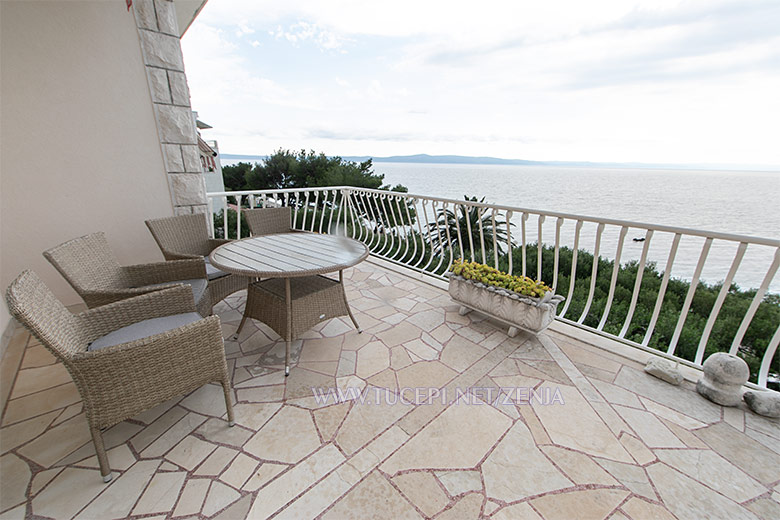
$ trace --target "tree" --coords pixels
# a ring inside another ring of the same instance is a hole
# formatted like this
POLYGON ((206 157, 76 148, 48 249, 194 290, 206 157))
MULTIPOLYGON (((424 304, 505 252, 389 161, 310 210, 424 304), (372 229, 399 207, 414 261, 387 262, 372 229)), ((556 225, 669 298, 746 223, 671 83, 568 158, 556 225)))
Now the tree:
MULTIPOLYGON (((260 163, 240 163, 222 168, 226 189, 233 191, 245 190, 289 189, 296 188, 338 186, 343 185, 365 188, 390 190, 390 186, 383 185, 384 175, 373 173, 371 159, 359 163, 344 160, 340 157, 328 157, 323 153, 302 150, 298 152, 279 149, 260 163)), ((391 188, 394 191, 401 191, 402 185, 391 188)))
POLYGON ((226 191, 237 191, 244 190, 246 185, 246 177, 252 169, 253 165, 247 162, 240 162, 234 165, 226 166, 222 168, 224 184, 226 191))
MULTIPOLYGON (((472 243, 478 260, 483 261, 481 257, 482 243, 483 238, 486 252, 492 251, 494 235, 499 253, 503 252, 507 244, 507 222, 497 217, 494 225, 491 212, 481 207, 461 205, 457 206, 457 220, 454 212, 450 210, 440 210, 436 218, 436 222, 428 225, 427 234, 436 249, 443 243, 464 256, 471 250, 472 243), (482 230, 480 234, 480 225, 482 230)), ((485 197, 478 201, 476 197, 463 196, 466 201, 484 203, 485 197)), ((510 222, 509 226, 515 226, 510 222)))
MULTIPOLYGON (((347 186, 405 193, 408 189, 401 184, 391 187, 383 184, 384 175, 374 173, 372 161, 356 162, 346 161, 339 157, 328 157, 324 154, 302 150, 298 152, 280 149, 260 163, 253 164, 241 162, 235 165, 222 167, 227 191, 315 188, 334 186, 347 186)), ((331 198, 289 193, 284 198, 284 203, 295 207, 299 214, 294 218, 309 229, 313 223, 324 220, 332 222, 331 213, 341 208, 342 193, 335 193, 331 198)), ((412 204, 380 204, 369 197, 369 202, 364 203, 360 197, 355 197, 353 202, 360 218, 367 220, 369 209, 379 215, 380 228, 385 229, 415 224, 415 213, 412 204)), ((228 222, 235 223, 234 211, 228 210, 228 222)), ((241 204, 246 207, 250 200, 245 197, 241 204)), ((217 216, 214 221, 219 220, 217 227, 221 226, 222 217, 217 216)), ((393 233, 399 232, 396 228, 393 233)))

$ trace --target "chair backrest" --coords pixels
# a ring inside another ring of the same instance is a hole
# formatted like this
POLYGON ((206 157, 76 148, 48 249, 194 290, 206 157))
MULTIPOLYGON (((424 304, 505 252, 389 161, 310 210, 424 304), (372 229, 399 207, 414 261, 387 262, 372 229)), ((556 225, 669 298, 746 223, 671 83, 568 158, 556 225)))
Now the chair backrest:
POLYGON ((254 236, 288 232, 292 230, 291 225, 291 208, 290 206, 275 208, 266 208, 245 210, 242 212, 250 229, 250 233, 254 236))
POLYGON ((194 255, 205 256, 210 253, 208 227, 205 214, 199 213, 157 219, 147 220, 146 224, 166 259, 171 260, 181 258, 175 255, 194 255))
POLYGON ((124 274, 121 267, 113 255, 103 232, 98 232, 71 240, 44 252, 44 257, 60 272, 76 291, 89 304, 84 294, 90 291, 104 291, 110 289, 127 288, 129 283, 124 274))
POLYGON ((6 293, 6 299, 10 313, 42 342, 59 360, 67 361, 76 353, 86 351, 86 343, 84 331, 80 330, 77 318, 56 298, 33 271, 26 270, 15 279, 9 286, 6 293))

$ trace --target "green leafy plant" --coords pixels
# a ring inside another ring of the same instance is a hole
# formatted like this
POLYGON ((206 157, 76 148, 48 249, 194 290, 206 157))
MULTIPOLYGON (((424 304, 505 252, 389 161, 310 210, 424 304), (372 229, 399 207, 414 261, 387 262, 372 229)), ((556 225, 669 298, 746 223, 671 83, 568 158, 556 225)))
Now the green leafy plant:
MULTIPOLYGON (((434 248, 439 248, 443 244, 457 250, 465 257, 472 247, 474 252, 472 256, 484 261, 481 246, 484 242, 486 250, 492 254, 494 237, 499 254, 503 254, 507 245, 507 225, 506 221, 498 217, 494 219, 490 211, 480 206, 468 206, 461 204, 456 207, 456 211, 446 210, 440 210, 435 222, 428 224, 427 229, 427 235, 430 239, 434 248)), ((485 203, 485 197, 479 200, 475 197, 470 197, 466 195, 463 199, 468 202, 485 203)), ((513 228, 514 224, 510 222, 509 226, 513 228)))
POLYGON ((474 262, 465 262, 460 259, 455 259, 450 269, 451 272, 466 279, 471 280, 492 286, 509 290, 522 295, 541 298, 551 289, 541 281, 536 281, 524 276, 516 276, 505 273, 487 265, 474 262))

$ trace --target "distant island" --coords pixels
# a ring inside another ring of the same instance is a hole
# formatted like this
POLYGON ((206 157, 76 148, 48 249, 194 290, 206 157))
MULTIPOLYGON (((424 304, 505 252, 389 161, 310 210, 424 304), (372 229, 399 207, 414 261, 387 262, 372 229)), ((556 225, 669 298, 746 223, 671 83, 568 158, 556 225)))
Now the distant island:
MULTIPOLYGON (((505 165, 542 166, 606 168, 670 169, 697 170, 738 170, 761 171, 780 171, 780 166, 772 165, 675 164, 671 163, 609 162, 569 161, 537 161, 518 159, 507 159, 481 156, 439 155, 417 154, 413 155, 384 157, 362 156, 341 156, 346 161, 362 162, 370 159, 376 163, 405 163, 428 164, 505 165)), ((221 158, 225 160, 255 162, 265 161, 266 156, 221 153, 221 158)))

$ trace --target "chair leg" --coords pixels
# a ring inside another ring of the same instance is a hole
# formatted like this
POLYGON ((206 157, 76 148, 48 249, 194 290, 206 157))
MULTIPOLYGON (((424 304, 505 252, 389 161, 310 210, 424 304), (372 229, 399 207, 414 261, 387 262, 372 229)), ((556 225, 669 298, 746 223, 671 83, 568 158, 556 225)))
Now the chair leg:
POLYGON ((247 280, 247 298, 245 304, 244 314, 237 330, 233 336, 233 340, 238 340, 239 335, 248 317, 248 312, 252 305, 252 292, 251 287, 253 282, 259 282, 261 279, 254 277, 248 277, 247 280))
POLYGON ((221 382, 225 398, 226 406, 228 421, 228 425, 232 427, 235 424, 233 407, 231 397, 231 392, 230 387, 229 380, 226 375, 225 377, 221 382))
POLYGON ((343 279, 343 270, 339 272, 339 280, 341 287, 345 305, 349 316, 359 334, 363 332, 352 312, 348 302, 346 296, 343 279))
POLYGON ((247 313, 245 308, 245 311, 239 326, 233 337, 234 340, 238 340, 239 335, 247 319, 247 313))
POLYGON ((112 473, 110 467, 101 432, 99 428, 90 425, 90 430, 95 448, 102 477, 104 482, 107 483, 112 480, 112 473))
POLYGON ((290 370, 290 357, 291 343, 290 339, 287 339, 285 343, 286 343, 285 354, 285 377, 289 376, 290 370))
POLYGON ((362 330, 352 312, 350 308, 348 303, 345 302, 347 307, 348 314, 356 329, 359 334, 361 334, 362 330))
POLYGON ((286 330, 285 338, 286 342, 285 363, 285 377, 289 376, 290 370, 290 355, 292 336, 292 309, 291 286, 290 278, 285 278, 285 286, 286 330))

